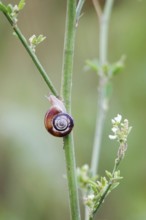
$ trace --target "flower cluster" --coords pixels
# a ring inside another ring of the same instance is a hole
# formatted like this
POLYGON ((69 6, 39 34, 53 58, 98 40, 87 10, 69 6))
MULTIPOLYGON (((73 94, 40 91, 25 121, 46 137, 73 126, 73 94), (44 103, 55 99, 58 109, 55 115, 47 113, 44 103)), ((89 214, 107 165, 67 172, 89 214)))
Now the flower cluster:
POLYGON ((114 139, 115 139, 120 143, 126 143, 127 141, 128 134, 129 134, 132 128, 133 127, 129 127, 129 123, 127 119, 124 120, 122 124, 121 120, 122 122, 122 117, 119 113, 116 118, 115 116, 115 118, 111 120, 113 125, 112 130, 114 134, 113 135, 109 135, 109 138, 113 140, 114 139))
POLYGON ((35 52, 35 50, 36 46, 46 39, 46 37, 41 34, 37 37, 35 36, 37 35, 33 35, 29 38, 30 46, 33 52, 35 52))
POLYGON ((7 12, 12 20, 14 24, 16 24, 18 20, 17 16, 18 16, 19 11, 23 9, 25 5, 25 0, 20 0, 19 4, 18 5, 14 5, 14 7, 12 4, 8 4, 6 7, 7 12))
POLYGON ((116 164, 119 164, 121 160, 122 159, 124 158, 126 150, 127 150, 127 138, 132 128, 133 127, 129 126, 129 123, 127 119, 124 120, 122 124, 121 120, 122 122, 122 116, 118 114, 113 120, 112 118, 112 123, 113 125, 112 130, 114 134, 113 135, 109 135, 109 138, 113 140, 117 140, 120 144, 118 151, 116 160, 116 164))
POLYGON ((119 185, 119 181, 123 178, 120 175, 120 171, 118 170, 112 173, 108 171, 105 172, 106 175, 104 177, 100 177, 100 178, 96 175, 97 176, 92 176, 91 173, 89 166, 85 164, 81 168, 77 168, 77 176, 78 184, 83 194, 83 199, 84 203, 88 208, 90 218, 91 216, 92 218, 94 214, 102 203, 103 203, 106 196, 114 189, 119 185))
POLYGON ((109 138, 113 140, 114 139, 118 141, 119 142, 119 146, 117 154, 112 172, 106 171, 105 172, 105 176, 101 177, 95 176, 93 176, 91 171, 88 165, 85 165, 80 168, 77 169, 77 176, 78 184, 81 190, 82 190, 84 203, 88 208, 90 218, 93 219, 94 214, 96 213, 98 209, 112 190, 113 190, 119 185, 120 181, 122 178, 120 174, 120 170, 118 170, 119 165, 124 156, 127 149, 127 139, 128 135, 131 130, 132 127, 130 127, 127 119, 123 120, 123 122, 121 122, 122 120, 122 116, 118 114, 113 120, 112 118, 112 129, 113 135, 109 135, 109 138))

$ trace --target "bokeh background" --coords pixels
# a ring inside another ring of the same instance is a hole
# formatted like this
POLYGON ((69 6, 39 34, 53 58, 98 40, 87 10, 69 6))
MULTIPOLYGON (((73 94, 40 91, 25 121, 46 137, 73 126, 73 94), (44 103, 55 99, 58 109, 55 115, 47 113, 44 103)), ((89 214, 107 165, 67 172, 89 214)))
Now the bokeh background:
MULTIPOLYGON (((69 213, 67 187, 67 182, 65 176, 65 162, 61 139, 54 138, 47 133, 43 124, 44 115, 50 105, 45 97, 49 92, 47 87, 25 50, 17 38, 12 35, 12 30, 4 16, 0 13, 0 220, 69 220, 69 213)), ((104 170, 112 170, 117 148, 116 144, 107 139, 111 128, 111 118, 115 117, 119 112, 124 118, 128 118, 133 128, 129 138, 129 147, 124 160, 121 165, 121 174, 124 178, 118 188, 109 196, 97 215, 97 219, 104 220, 146 220, 146 146, 145 142, 146 114, 146 0, 116 0, 114 6, 110 24, 109 43, 109 62, 116 62, 123 54, 127 56, 125 70, 113 79, 113 92, 110 103, 110 107, 107 115, 103 137, 99 171, 99 175, 104 175, 104 170)), ((87 0, 84 9, 84 16, 81 18, 77 33, 75 55, 73 83, 72 112, 75 122, 74 135, 77 166, 90 163, 90 159, 94 135, 96 112, 98 78, 96 74, 84 72, 85 60, 94 58, 98 56, 98 23, 96 15, 90 0, 87 0)), ((37 0, 26 1, 26 6, 19 16, 19 26, 27 39, 33 34, 44 34, 48 38, 37 49, 37 55, 59 91, 60 88, 63 42, 64 34, 66 1, 48 0, 41 1, 37 0)), ((10 1, 15 5, 18 1, 10 1)), ((9 3, 9 1, 2 2, 9 3)))

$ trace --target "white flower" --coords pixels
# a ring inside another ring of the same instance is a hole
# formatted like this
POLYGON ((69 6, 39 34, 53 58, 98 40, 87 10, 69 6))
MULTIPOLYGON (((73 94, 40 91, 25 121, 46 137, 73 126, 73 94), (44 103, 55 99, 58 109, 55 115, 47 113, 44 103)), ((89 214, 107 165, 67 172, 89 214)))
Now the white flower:
POLYGON ((36 35, 32 35, 29 39, 29 41, 31 44, 36 37, 36 35))
POLYGON ((118 127, 114 127, 110 130, 114 131, 112 132, 115 133, 120 129, 118 127))
POLYGON ((93 200, 95 197, 95 195, 93 194, 90 195, 89 194, 87 198, 90 200, 93 200))
POLYGON ((114 120, 118 123, 120 123, 122 119, 122 117, 119 113, 117 116, 117 117, 114 118, 114 120))
POLYGON ((109 139, 113 140, 117 138, 117 136, 115 135, 109 135, 109 139))
POLYGON ((19 10, 18 5, 15 5, 13 8, 14 13, 15 12, 18 12, 19 10))
POLYGON ((129 127, 129 123, 127 119, 126 120, 125 118, 123 123, 121 122, 122 118, 123 117, 119 114, 113 119, 112 120, 112 124, 113 126, 111 130, 112 130, 113 134, 114 135, 109 135, 109 138, 112 140, 117 139, 117 141, 121 143, 121 142, 125 143, 127 142, 127 138, 130 131, 131 131, 132 127, 129 127))
POLYGON ((111 119, 112 124, 115 124, 115 120, 113 119, 111 119))

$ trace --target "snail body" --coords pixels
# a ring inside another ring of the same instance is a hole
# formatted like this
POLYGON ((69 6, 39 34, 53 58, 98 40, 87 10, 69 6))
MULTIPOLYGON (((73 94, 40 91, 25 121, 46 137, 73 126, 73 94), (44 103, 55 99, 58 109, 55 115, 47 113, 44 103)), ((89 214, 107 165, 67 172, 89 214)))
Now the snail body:
POLYGON ((68 114, 67 113, 64 105, 62 101, 54 96, 52 95, 51 94, 48 98, 48 99, 52 106, 46 113, 45 115, 44 122, 46 128, 48 132, 54 136, 59 137, 63 137, 67 135, 71 132, 73 127, 74 127, 74 122, 72 117, 68 114))

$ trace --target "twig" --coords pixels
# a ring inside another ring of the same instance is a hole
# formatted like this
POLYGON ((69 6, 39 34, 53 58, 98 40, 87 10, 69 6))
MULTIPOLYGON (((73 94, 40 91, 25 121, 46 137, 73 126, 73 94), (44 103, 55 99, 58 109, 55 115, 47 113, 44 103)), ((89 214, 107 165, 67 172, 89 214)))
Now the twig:
MULTIPOLYGON (((64 48, 63 59, 62 76, 61 93, 65 103, 67 111, 71 114, 71 97, 72 77, 73 67, 74 49, 76 25, 76 0, 68 0, 67 3, 67 13, 66 22, 65 37, 64 48)), ((70 202, 71 216, 72 220, 80 220, 80 216, 79 203, 77 186, 76 167, 75 156, 73 139, 73 135, 72 134, 65 137, 64 138, 64 147, 66 163, 66 167, 68 183, 69 195, 70 202)))
POLYGON ((76 12, 76 26, 78 26, 78 23, 81 16, 81 12, 84 4, 85 2, 85 0, 79 0, 77 5, 76 12))
POLYGON ((92 0, 93 2, 94 7, 96 11, 97 15, 99 19, 99 21, 102 15, 102 10, 98 0, 92 0))
MULTIPOLYGON (((110 180, 108 184, 106 189, 105 190, 105 191, 101 197, 98 205, 95 211, 95 213, 96 213, 98 209, 99 209, 102 204, 110 189, 113 183, 112 184, 112 180, 110 180)), ((117 161, 118 162, 115 161, 114 167, 112 173, 112 178, 110 179, 114 178, 114 175, 117 170, 118 167, 121 160, 117 161)))
POLYGON ((7 13, 3 11, 4 14, 11 25, 14 31, 25 48, 32 59, 39 72, 42 76, 52 93, 56 96, 59 96, 57 91, 55 87, 47 74, 45 70, 41 64, 35 53, 33 52, 28 43, 26 39, 22 33, 21 32, 17 25, 13 23, 12 19, 10 17, 7 13))
POLYGON ((108 106, 107 107, 108 101, 105 92, 106 87, 108 82, 108 78, 105 77, 104 72, 102 67, 107 63, 107 59, 108 49, 107 45, 108 39, 108 30, 109 20, 112 8, 113 2, 115 0, 107 0, 103 11, 102 16, 100 20, 100 26, 99 45, 99 57, 100 67, 99 74, 100 78, 99 81, 98 100, 98 113, 96 125, 95 138, 94 142, 91 166, 91 168, 93 175, 96 175, 98 169, 99 157, 100 148, 101 144, 101 140, 104 122, 105 116, 108 106))
MULTIPOLYGON (((99 36, 99 61, 100 65, 99 76, 98 99, 97 106, 98 112, 96 121, 95 136, 94 140, 92 156, 91 163, 91 171, 93 176, 95 176, 98 170, 99 158, 101 143, 102 136, 104 123, 107 109, 108 109, 108 99, 106 96, 105 90, 108 83, 108 78, 105 77, 103 67, 107 62, 108 46, 108 33, 109 21, 112 8, 112 7, 114 0, 106 0, 106 2, 104 8, 102 13, 102 11, 98 0, 93 0, 93 2, 97 15, 99 19, 99 29, 100 27, 99 36)), ((85 219, 88 220, 89 212, 88 214, 87 206, 85 209, 85 219)))

